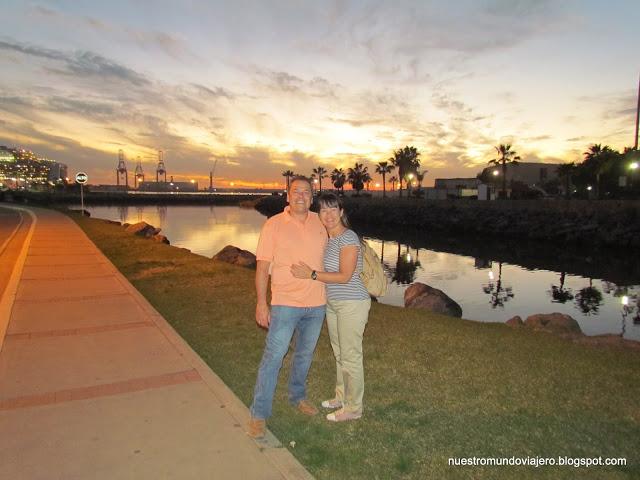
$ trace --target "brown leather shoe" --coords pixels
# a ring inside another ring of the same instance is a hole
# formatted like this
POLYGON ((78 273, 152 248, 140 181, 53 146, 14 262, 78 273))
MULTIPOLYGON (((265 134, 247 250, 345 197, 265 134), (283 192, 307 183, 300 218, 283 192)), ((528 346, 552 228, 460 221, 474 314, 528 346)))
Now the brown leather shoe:
POLYGON ((297 405, 297 410, 306 415, 313 416, 318 414, 319 412, 317 408, 311 403, 307 400, 301 400, 297 405))
POLYGON ((266 422, 264 419, 260 419, 251 417, 251 418, 247 425, 247 434, 251 437, 256 439, 265 437, 266 422))

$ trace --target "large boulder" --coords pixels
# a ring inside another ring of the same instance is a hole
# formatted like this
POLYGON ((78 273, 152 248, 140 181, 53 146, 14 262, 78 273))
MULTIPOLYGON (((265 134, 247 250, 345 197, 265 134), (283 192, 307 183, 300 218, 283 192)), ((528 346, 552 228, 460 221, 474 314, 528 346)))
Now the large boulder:
POLYGON ((563 334, 567 333, 572 334, 583 334, 577 321, 567 314, 557 313, 543 314, 537 314, 529 316, 525 321, 525 326, 535 330, 541 330, 550 332, 563 334))
POLYGON ((405 307, 412 308, 422 308, 435 313, 461 318, 462 316, 462 307, 440 290, 422 283, 416 282, 408 287, 405 292, 404 297, 405 307))
POLYGON ((227 245, 222 250, 212 257, 215 260, 249 268, 256 268, 256 256, 250 252, 231 245, 227 245))
POLYGON ((506 324, 512 327, 519 327, 524 326, 524 322, 522 321, 521 317, 517 315, 506 321, 506 324))
POLYGON ((151 237, 153 241, 169 245, 171 243, 170 242, 166 236, 158 234, 157 234, 152 237, 151 237))
POLYGON ((125 231, 145 238, 151 238, 159 233, 161 229, 155 227, 145 222, 140 222, 133 224, 126 227, 125 231))

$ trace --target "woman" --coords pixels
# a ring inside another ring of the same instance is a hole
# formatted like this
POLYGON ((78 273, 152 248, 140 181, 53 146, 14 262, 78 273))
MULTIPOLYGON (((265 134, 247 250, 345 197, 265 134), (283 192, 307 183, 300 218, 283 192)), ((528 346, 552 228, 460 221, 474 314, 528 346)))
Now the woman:
POLYGON ((329 334, 336 361, 337 380, 334 399, 321 402, 323 407, 337 410, 327 415, 327 420, 338 422, 359 419, 363 411, 362 402, 364 390, 364 379, 362 345, 362 340, 371 304, 371 299, 360 277, 363 266, 363 261, 359 238, 349 227, 341 199, 333 193, 326 193, 319 196, 319 216, 328 233, 329 238, 324 257, 324 271, 315 271, 305 264, 292 265, 291 272, 297 278, 325 282, 327 290, 327 302, 326 315, 329 334))

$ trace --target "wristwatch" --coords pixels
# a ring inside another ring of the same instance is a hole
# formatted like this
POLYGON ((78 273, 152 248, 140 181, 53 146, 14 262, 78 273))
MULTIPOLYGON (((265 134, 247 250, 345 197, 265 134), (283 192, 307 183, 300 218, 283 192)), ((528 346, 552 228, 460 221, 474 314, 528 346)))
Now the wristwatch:
POLYGON ((317 273, 314 269, 311 274, 311 279, 313 280, 317 280, 317 273))

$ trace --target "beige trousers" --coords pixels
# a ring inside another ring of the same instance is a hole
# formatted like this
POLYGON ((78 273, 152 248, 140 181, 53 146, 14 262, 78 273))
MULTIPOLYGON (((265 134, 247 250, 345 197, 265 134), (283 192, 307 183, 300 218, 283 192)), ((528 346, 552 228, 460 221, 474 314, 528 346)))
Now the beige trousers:
POLYGON ((371 299, 364 300, 328 300, 326 311, 327 325, 331 343, 336 361, 336 399, 343 402, 345 411, 362 413, 362 405, 364 390, 364 378, 362 340, 371 304, 371 299))

